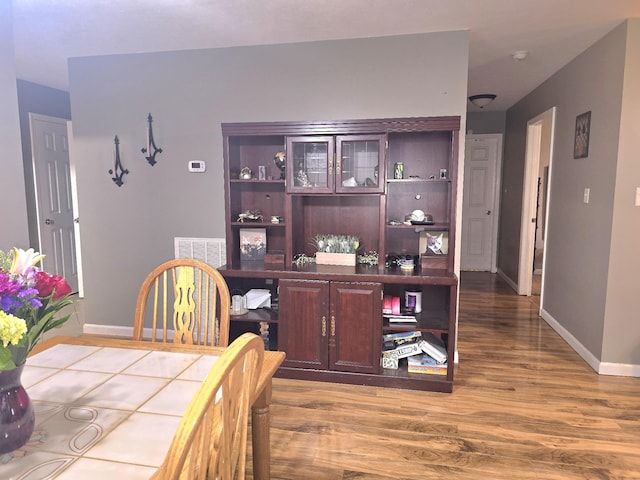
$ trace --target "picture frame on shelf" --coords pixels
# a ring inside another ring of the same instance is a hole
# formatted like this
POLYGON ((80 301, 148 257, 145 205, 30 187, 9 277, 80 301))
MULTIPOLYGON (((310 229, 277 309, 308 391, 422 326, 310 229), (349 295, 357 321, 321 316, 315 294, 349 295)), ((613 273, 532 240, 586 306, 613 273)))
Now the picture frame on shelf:
POLYGON ((432 231, 426 230, 421 232, 420 231, 419 246, 420 252, 422 255, 433 256, 448 255, 449 244, 448 231, 432 231))
POLYGON ((249 261, 264 260, 267 248, 266 228, 242 228, 239 230, 240 252, 240 257, 241 261, 249 261))
POLYGON ((574 147, 574 159, 584 158, 588 157, 589 151, 590 129, 591 111, 588 111, 577 116, 576 121, 574 147))

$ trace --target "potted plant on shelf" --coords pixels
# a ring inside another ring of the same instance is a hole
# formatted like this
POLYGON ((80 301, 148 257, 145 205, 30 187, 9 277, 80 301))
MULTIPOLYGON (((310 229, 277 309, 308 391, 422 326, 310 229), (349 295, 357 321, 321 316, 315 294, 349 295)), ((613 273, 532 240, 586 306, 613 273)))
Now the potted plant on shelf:
POLYGON ((316 249, 316 264, 325 265, 331 265, 356 266, 356 253, 360 243, 359 238, 355 236, 347 235, 325 234, 318 234, 313 239, 313 243, 316 249))

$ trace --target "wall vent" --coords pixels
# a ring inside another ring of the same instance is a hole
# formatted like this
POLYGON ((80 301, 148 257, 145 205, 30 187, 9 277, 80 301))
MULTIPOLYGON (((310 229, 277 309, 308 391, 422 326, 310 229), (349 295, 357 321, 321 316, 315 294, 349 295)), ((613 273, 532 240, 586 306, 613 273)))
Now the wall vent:
POLYGON ((174 237, 175 258, 192 258, 208 264, 215 268, 219 268, 226 263, 226 243, 224 238, 202 238, 174 237))

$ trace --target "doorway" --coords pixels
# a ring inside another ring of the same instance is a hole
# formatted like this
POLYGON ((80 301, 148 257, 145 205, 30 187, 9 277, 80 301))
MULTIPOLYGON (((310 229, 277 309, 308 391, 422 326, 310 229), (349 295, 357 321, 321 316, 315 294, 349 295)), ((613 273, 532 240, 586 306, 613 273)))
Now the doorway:
POLYGON ((80 288, 79 267, 76 241, 78 216, 73 216, 77 206, 75 202, 75 188, 69 156, 68 120, 31 113, 29 115, 32 152, 32 164, 34 176, 34 185, 39 246, 39 251, 46 256, 42 261, 42 267, 50 273, 62 276, 66 279, 74 292, 78 292, 80 288))
POLYGON ((518 283, 518 294, 527 296, 540 295, 540 305, 542 305, 542 297, 544 290, 544 253, 546 245, 546 228, 550 199, 549 194, 552 169, 552 161, 555 114, 555 106, 527 122, 527 129, 525 168, 524 176, 518 283))
POLYGON ((465 149, 463 203, 462 211, 461 270, 484 271, 489 271, 493 273, 497 272, 497 244, 498 234, 499 188, 501 176, 502 154, 502 134, 470 134, 466 136, 465 149))

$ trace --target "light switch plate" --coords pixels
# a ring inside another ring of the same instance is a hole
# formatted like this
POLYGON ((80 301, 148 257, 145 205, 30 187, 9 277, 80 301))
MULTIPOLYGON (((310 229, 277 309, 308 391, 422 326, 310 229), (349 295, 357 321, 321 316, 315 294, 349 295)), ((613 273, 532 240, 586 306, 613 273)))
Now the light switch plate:
POLYGON ((640 187, 636 187, 635 198, 635 206, 640 206, 640 187))
POLYGON ((587 186, 584 190, 583 202, 586 204, 588 204, 590 199, 590 188, 588 187, 587 186))

